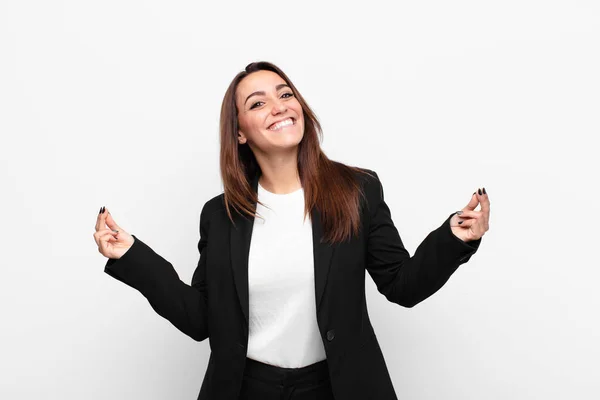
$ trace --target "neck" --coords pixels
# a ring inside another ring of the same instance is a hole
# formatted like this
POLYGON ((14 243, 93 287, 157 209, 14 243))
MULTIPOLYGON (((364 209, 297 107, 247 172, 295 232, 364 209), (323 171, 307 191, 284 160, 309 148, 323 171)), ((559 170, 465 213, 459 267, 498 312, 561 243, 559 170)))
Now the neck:
POLYGON ((257 158, 262 173, 259 179, 259 183, 263 188, 272 193, 279 194, 286 194, 294 192, 302 187, 297 166, 297 155, 292 157, 280 157, 261 160, 257 158))

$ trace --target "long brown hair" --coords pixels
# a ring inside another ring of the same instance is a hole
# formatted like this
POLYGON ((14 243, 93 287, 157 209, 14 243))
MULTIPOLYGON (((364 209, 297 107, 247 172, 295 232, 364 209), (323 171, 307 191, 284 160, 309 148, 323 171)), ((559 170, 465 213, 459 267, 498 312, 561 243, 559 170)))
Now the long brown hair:
POLYGON ((358 235, 360 227, 360 196, 365 196, 356 177, 356 173, 370 174, 362 169, 331 160, 325 155, 320 146, 323 134, 319 121, 300 93, 285 73, 272 63, 263 61, 250 63, 245 69, 236 75, 226 91, 221 107, 220 124, 220 167, 224 188, 225 205, 229 217, 233 224, 230 207, 234 208, 238 213, 253 217, 257 217, 255 206, 258 201, 258 196, 251 186, 254 175, 260 171, 260 167, 249 145, 238 143, 238 112, 235 96, 238 85, 243 78, 256 71, 265 70, 275 72, 287 83, 303 109, 305 124, 305 131, 298 149, 298 170, 305 197, 305 219, 315 206, 319 211, 324 234, 322 242, 337 243, 349 240, 352 235, 358 235))

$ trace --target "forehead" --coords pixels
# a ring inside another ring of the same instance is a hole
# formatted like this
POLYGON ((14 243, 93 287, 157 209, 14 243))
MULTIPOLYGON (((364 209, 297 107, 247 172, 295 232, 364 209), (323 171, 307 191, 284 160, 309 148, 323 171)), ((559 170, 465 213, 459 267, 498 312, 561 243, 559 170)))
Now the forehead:
POLYGON ((281 83, 286 83, 284 79, 274 72, 262 70, 250 74, 241 80, 237 88, 237 95, 238 99, 244 99, 251 93, 258 91, 263 91, 268 92, 275 89, 275 86, 281 83))

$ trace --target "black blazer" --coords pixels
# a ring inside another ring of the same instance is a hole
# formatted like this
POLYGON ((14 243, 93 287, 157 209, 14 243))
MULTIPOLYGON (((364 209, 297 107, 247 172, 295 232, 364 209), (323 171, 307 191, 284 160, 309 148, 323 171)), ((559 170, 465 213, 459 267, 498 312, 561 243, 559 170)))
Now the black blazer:
MULTIPOLYGON (((467 261, 476 251, 482 239, 465 243, 452 233, 449 222, 454 212, 436 229, 429 233, 411 257, 403 245, 383 196, 383 188, 376 173, 367 169, 375 178, 358 174, 368 200, 361 203, 361 233, 348 242, 331 246, 320 242, 323 233, 318 210, 312 212, 316 315, 326 354, 333 392, 336 400, 398 400, 382 352, 370 321, 365 300, 365 270, 369 272, 379 291, 390 301, 404 307, 413 307, 440 289, 459 266, 467 261)), ((154 310, 184 333, 197 341, 209 340, 211 354, 197 400, 237 400, 240 392, 247 354, 249 302, 248 281, 248 258, 253 220, 235 213, 236 228, 231 224, 224 207, 224 193, 204 203, 200 216, 199 263, 193 275, 191 286, 181 281, 172 265, 134 235, 135 242, 120 259, 108 259, 104 271, 114 278, 140 291, 147 299, 154 310)), ((256 192, 259 175, 251 183, 256 192)))

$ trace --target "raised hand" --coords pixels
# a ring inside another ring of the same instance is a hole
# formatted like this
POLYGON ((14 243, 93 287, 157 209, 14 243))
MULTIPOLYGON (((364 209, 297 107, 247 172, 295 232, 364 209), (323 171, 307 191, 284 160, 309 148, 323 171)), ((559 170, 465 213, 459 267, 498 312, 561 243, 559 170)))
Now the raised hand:
POLYGON ((484 187, 475 192, 467 205, 460 211, 453 215, 450 221, 451 230, 457 237, 466 242, 479 239, 489 230, 490 201, 484 187), (482 204, 480 211, 474 211, 478 204, 482 204))
POLYGON ((94 236, 99 252, 106 257, 112 259, 118 259, 134 244, 134 238, 128 233, 116 224, 111 215, 104 207, 102 207, 96 221, 94 236))

